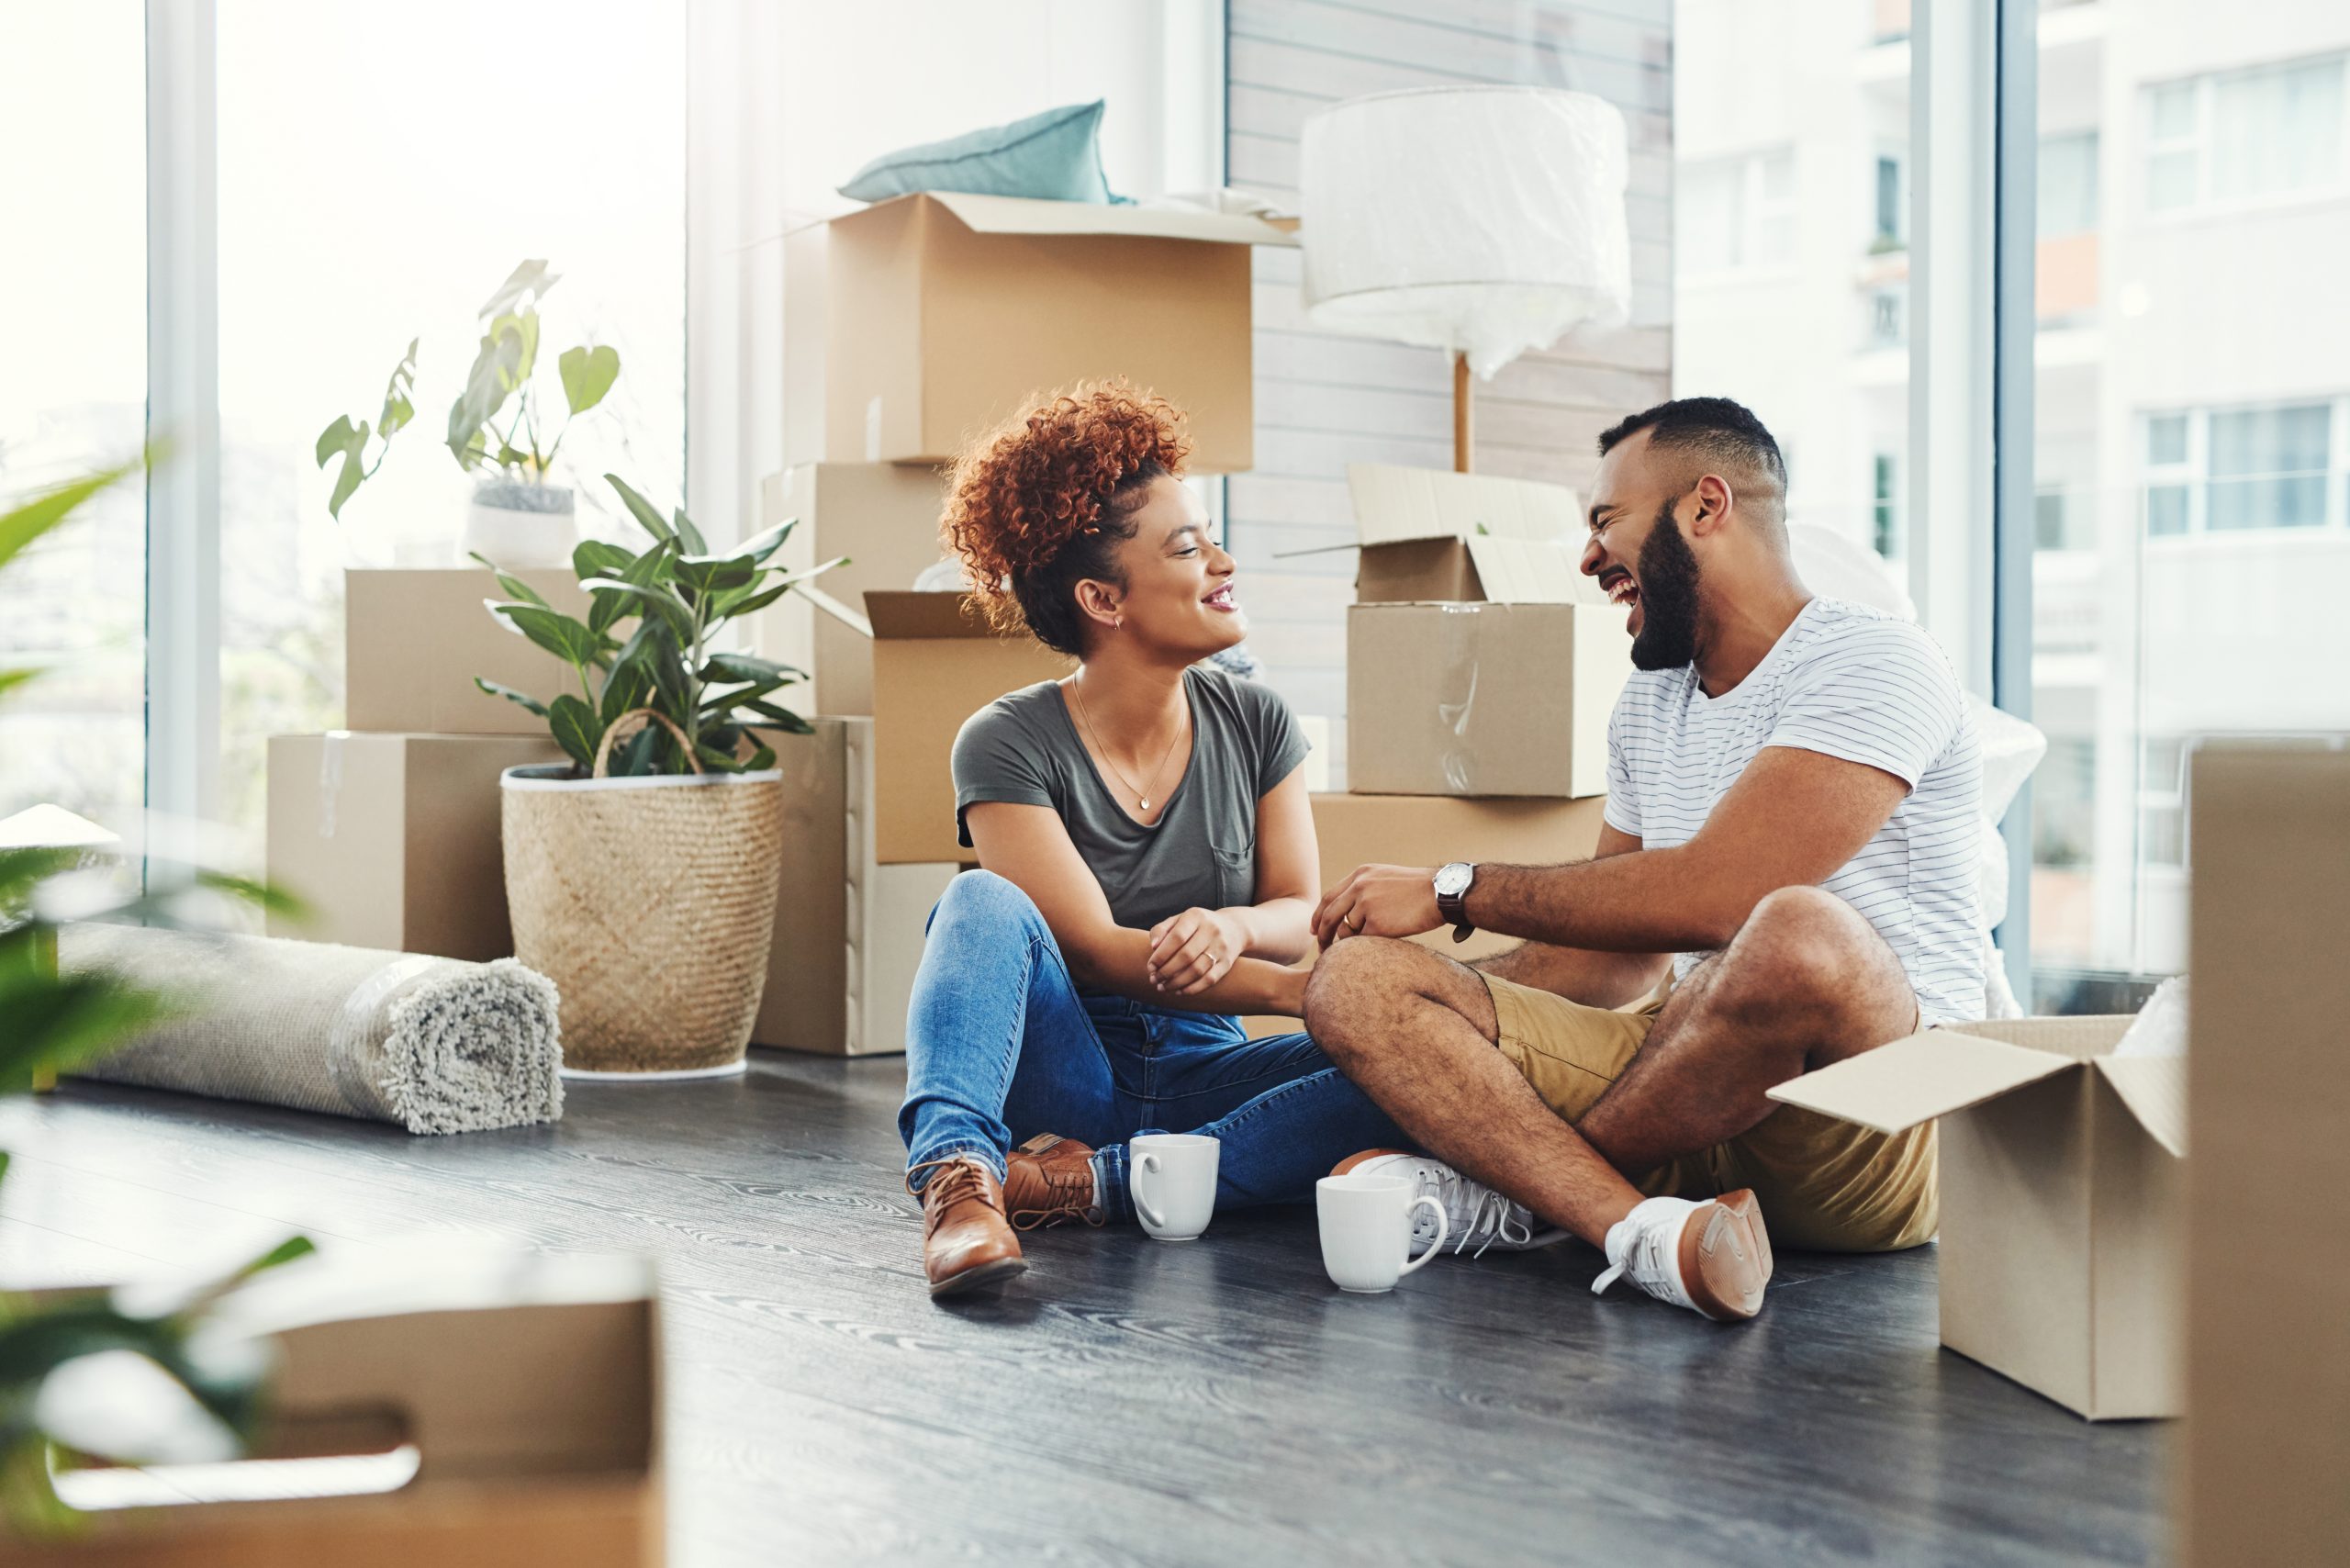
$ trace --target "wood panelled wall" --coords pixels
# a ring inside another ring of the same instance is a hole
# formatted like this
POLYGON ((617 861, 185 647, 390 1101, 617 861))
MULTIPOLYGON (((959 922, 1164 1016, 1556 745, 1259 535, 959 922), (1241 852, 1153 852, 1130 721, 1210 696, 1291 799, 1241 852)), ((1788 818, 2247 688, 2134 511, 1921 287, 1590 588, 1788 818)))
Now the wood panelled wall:
MULTIPOLYGON (((1600 95, 1625 111, 1631 151, 1628 209, 1635 295, 1631 325, 1605 334, 1572 334, 1550 351, 1526 356, 1478 388, 1476 463, 1483 471, 1583 486, 1594 467, 1596 433, 1623 414, 1667 397, 1671 359, 1671 0, 1228 0, 1227 183, 1291 197, 1296 189, 1299 128, 1312 112, 1339 99, 1403 87, 1493 82, 1552 85, 1600 95)), ((1259 249, 1255 265, 1256 469, 1228 480, 1227 529, 1253 627, 1251 644, 1296 711, 1331 716, 1334 784, 1344 782, 1345 609, 1351 600, 1352 554, 1280 557, 1353 538, 1343 469, 1348 462, 1377 461, 1450 467, 1450 370, 1441 352, 1317 332, 1304 322, 1297 252, 1259 249)))

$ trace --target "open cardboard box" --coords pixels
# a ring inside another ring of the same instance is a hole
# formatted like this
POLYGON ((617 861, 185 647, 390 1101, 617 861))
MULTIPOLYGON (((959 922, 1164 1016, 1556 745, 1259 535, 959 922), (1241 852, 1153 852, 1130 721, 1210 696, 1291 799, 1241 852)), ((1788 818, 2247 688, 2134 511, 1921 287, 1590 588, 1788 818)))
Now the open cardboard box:
POLYGON ((1579 590, 1583 520, 1580 499, 1572 488, 1547 483, 1390 465, 1351 464, 1346 470, 1358 532, 1356 544, 1293 554, 1321 554, 1331 548, 1359 550, 1356 602, 1482 601, 1514 603, 1606 602, 1604 596, 1579 590))
MULTIPOLYGON (((943 476, 934 469, 913 465, 810 463, 770 476, 761 486, 761 529, 798 520, 778 564, 796 572, 845 556, 848 558, 811 584, 840 604, 859 605, 868 590, 911 590, 917 576, 942 558, 939 531, 944 496, 943 476)), ((872 702, 871 637, 821 611, 804 593, 789 593, 756 616, 753 633, 758 653, 809 672, 809 681, 781 693, 785 704, 810 713, 869 714, 872 702)))
POLYGON ((813 719, 811 734, 771 736, 784 777, 785 827, 777 924, 753 1044, 847 1057, 902 1051, 911 987, 923 949, 927 913, 962 867, 955 861, 882 865, 875 855, 876 779, 873 720, 825 716, 813 719))
POLYGON ((874 854, 878 865, 974 863, 974 853, 957 844, 951 762, 952 745, 964 722, 999 696, 1068 674, 1071 663, 1024 633, 999 634, 967 594, 870 590, 861 612, 822 590, 822 578, 803 590, 817 608, 868 644, 872 672, 874 854))
MULTIPOLYGON (((204 1500, 88 1512, 89 1529, 60 1545, 0 1540, 0 1556, 16 1568, 651 1568, 663 1561, 658 1325, 651 1266, 632 1259, 514 1257, 449 1266, 438 1243, 430 1257, 403 1259, 398 1280, 385 1276, 326 1318, 305 1313, 274 1331, 281 1356, 269 1435, 255 1460, 334 1460, 371 1489, 386 1472, 396 1489, 317 1496, 283 1472, 270 1500, 230 1500, 258 1492, 242 1463, 139 1473, 68 1473, 59 1484, 68 1501, 130 1484, 204 1500)), ((322 1260, 262 1280, 241 1294, 262 1305, 305 1294, 333 1267, 322 1260)))
POLYGON ((821 434, 800 416, 787 420, 788 461, 940 463, 971 437, 1018 412, 1032 399, 1085 380, 1120 376, 1167 398, 1189 415, 1194 473, 1230 473, 1253 466, 1251 245, 1294 245, 1294 237, 1254 217, 941 192, 899 196, 786 236, 786 403, 822 398, 824 413, 821 434), (821 339, 807 302, 823 300, 821 339))
POLYGON ((2132 1021, 2127 1015, 1995 1020, 1932 1028, 1772 1088, 1770 1098, 1888 1134, 1939 1118, 1941 1226, 1939 1267, 1942 1343, 2092 1419, 2174 1416, 2181 1411, 2179 1278, 2187 1145, 2186 1058, 2110 1054, 2132 1021))
MULTIPOLYGON (((485 693, 474 684, 477 676, 547 700, 577 686, 572 666, 531 642, 485 608, 485 601, 507 599, 489 569, 469 566, 444 568, 352 568, 345 572, 345 724, 355 732, 546 735, 546 722, 505 698, 485 693)), ((588 598, 569 568, 536 568, 512 572, 558 610, 584 620, 588 598)))
POLYGON ((1582 798, 1606 791, 1606 722, 1631 668, 1626 616, 1577 568, 1581 505, 1570 488, 1534 482, 1382 465, 1351 465, 1348 475, 1358 530, 1357 597, 1348 613, 1348 784, 1354 792, 1372 794, 1582 798))

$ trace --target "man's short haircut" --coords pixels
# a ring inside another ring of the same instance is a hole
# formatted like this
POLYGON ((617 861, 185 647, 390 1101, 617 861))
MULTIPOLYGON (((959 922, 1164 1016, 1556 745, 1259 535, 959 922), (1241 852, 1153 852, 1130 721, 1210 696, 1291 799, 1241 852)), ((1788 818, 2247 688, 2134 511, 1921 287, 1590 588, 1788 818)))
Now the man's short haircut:
POLYGON ((1651 449, 1683 454, 1701 465, 1732 471, 1761 481, 1768 495, 1767 518, 1783 523, 1787 477, 1783 454, 1772 433, 1748 408, 1729 398, 1701 397, 1670 400, 1629 416, 1602 432, 1597 442, 1602 456, 1640 431, 1650 431, 1651 449))

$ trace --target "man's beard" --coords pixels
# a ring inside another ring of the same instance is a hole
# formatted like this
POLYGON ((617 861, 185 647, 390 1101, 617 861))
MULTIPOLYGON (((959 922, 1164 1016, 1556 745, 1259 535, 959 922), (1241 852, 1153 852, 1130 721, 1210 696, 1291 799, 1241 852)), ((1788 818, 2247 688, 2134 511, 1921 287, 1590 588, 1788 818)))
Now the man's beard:
POLYGON ((1644 623, 1630 650, 1634 666, 1645 672, 1688 666, 1695 661, 1697 623, 1699 566, 1673 516, 1669 501, 1662 510, 1638 556, 1639 599, 1644 623))

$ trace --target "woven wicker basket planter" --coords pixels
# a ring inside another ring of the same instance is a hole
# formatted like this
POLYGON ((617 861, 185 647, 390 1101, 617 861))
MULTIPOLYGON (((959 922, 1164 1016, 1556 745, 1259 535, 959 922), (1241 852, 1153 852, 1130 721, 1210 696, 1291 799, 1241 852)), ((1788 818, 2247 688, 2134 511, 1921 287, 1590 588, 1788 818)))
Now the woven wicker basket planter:
POLYGON ((782 834, 781 773, 570 779, 560 767, 509 767, 502 777, 502 838, 506 882, 518 959, 554 980, 559 994, 565 1074, 637 1080, 740 1073, 763 990, 774 925, 782 834))

